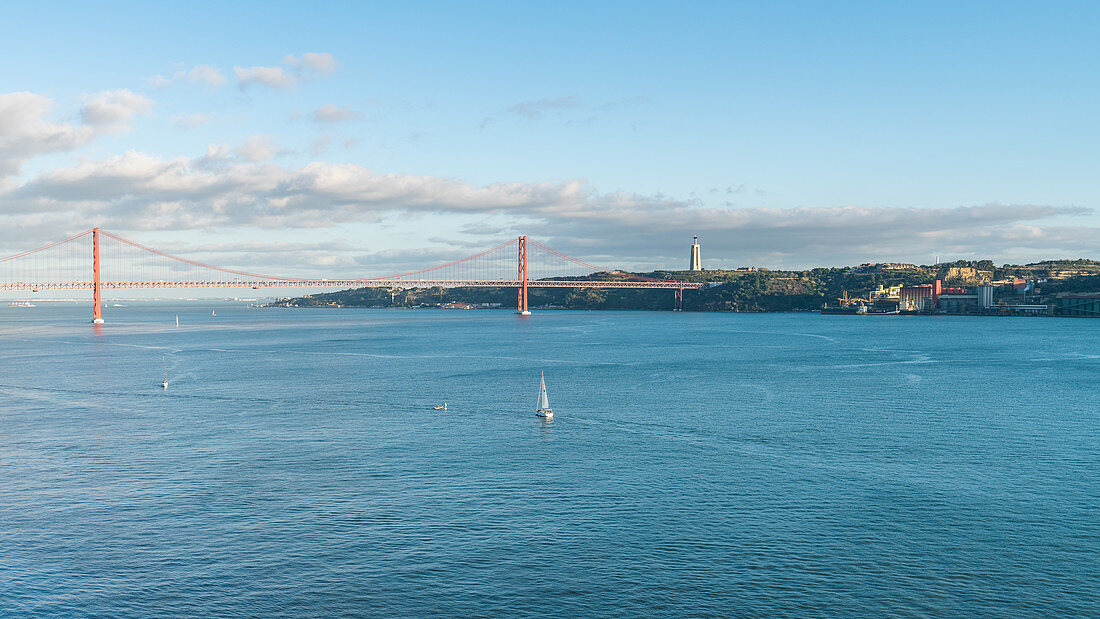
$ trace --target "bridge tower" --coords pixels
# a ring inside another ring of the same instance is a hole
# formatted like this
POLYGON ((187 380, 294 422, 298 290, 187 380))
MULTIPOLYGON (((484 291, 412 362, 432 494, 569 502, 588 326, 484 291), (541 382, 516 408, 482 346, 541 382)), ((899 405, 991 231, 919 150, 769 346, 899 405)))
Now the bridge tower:
POLYGON ((93 324, 104 324, 101 308, 101 284, 100 265, 99 242, 99 228, 92 228, 92 235, 93 295, 94 308, 93 306, 93 324))
POLYGON ((518 237, 518 271, 517 275, 518 287, 517 313, 521 315, 529 315, 528 304, 528 285, 527 262, 527 239, 525 235, 518 237))
POLYGON ((683 311, 683 287, 681 287, 674 289, 674 307, 673 311, 683 311))

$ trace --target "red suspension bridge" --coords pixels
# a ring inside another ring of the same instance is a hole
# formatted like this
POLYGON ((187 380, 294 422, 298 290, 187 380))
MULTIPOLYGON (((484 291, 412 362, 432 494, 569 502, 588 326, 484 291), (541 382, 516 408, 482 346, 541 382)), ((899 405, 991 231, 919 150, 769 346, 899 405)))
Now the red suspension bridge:
POLYGON ((522 236, 468 257, 428 268, 381 277, 361 278, 298 278, 267 275, 223 268, 176 256, 140 244, 103 230, 93 228, 59 241, 0 259, 0 290, 93 290, 93 323, 102 324, 102 290, 176 288, 348 288, 517 287, 517 312, 528 312, 528 288, 580 288, 671 289, 674 294, 674 308, 681 309, 683 290, 701 287, 696 283, 650 278, 596 266, 569 256, 522 236))

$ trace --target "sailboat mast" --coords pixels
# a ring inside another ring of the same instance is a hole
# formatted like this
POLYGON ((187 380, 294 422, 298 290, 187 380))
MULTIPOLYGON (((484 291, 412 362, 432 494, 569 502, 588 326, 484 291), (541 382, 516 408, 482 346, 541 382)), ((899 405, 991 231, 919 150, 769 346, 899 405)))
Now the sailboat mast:
POLYGON ((540 386, 538 402, 537 406, 538 410, 548 410, 549 408, 547 393, 544 374, 543 372, 540 378, 540 386))

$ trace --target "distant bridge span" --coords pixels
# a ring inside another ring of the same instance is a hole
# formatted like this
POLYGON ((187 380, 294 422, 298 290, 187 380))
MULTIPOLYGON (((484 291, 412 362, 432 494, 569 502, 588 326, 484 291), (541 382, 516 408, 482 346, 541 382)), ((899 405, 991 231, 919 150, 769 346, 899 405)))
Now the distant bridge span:
POLYGON ((415 271, 374 278, 288 278, 222 268, 176 256, 139 244, 98 228, 93 228, 57 242, 0 259, 0 290, 93 290, 93 323, 103 324, 101 294, 102 290, 202 288, 344 288, 517 287, 517 312, 528 312, 527 290, 533 288, 669 289, 674 292, 674 309, 681 309, 683 290, 702 287, 696 283, 650 278, 599 267, 571 257, 522 236, 466 258, 415 271))

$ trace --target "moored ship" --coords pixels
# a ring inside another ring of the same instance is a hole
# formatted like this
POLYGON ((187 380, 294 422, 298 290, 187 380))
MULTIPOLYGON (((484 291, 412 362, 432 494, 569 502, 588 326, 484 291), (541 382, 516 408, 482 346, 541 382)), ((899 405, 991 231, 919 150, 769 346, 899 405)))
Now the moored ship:
POLYGON ((820 314, 853 315, 900 315, 902 312, 896 309, 890 310, 871 308, 862 305, 858 306, 824 307, 820 310, 820 314))
POLYGON ((830 307, 826 304, 820 311, 821 314, 847 315, 896 315, 901 313, 897 305, 883 307, 872 298, 855 298, 849 297, 846 290, 843 295, 837 299, 841 305, 834 307, 830 307))

